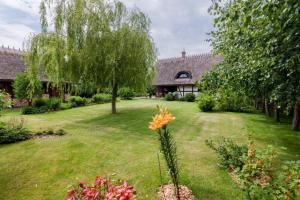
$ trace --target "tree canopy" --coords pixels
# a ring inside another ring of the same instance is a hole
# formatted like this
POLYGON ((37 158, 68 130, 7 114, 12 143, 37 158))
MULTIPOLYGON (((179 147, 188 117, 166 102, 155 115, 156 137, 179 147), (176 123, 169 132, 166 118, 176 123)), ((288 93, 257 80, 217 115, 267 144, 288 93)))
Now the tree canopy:
POLYGON ((212 42, 215 53, 223 55, 224 61, 220 64, 204 79, 203 84, 214 83, 214 87, 219 86, 223 83, 228 87, 241 92, 247 96, 257 101, 264 102, 267 108, 269 104, 272 104, 275 110, 280 107, 288 113, 294 112, 293 129, 299 130, 300 101, 300 33, 299 29, 300 25, 300 1, 296 0, 272 0, 268 1, 260 0, 246 0, 242 1, 238 0, 227 1, 223 0, 212 0, 212 5, 209 12, 214 16, 214 31, 212 31, 212 42), (211 82, 213 77, 221 77, 211 82))
POLYGON ((149 33, 150 25, 150 19, 137 8, 131 9, 127 9, 124 4, 118 1, 84 0, 42 0, 40 8, 42 33, 35 35, 28 40, 27 45, 27 49, 26 60, 32 74, 37 74, 41 69, 49 81, 57 87, 71 89, 70 86, 82 83, 90 83, 103 88, 107 87, 112 88, 113 97, 112 108, 112 113, 116 112, 115 106, 118 87, 130 87, 137 91, 145 89, 153 77, 156 57, 156 53, 153 41, 149 33))
POLYGON ((28 101, 29 104, 31 104, 34 97, 37 97, 42 95, 42 85, 41 81, 40 81, 34 77, 30 77, 29 74, 25 73, 19 73, 21 74, 17 74, 16 78, 13 84, 13 88, 14 94, 17 99, 22 100, 24 99, 28 101))

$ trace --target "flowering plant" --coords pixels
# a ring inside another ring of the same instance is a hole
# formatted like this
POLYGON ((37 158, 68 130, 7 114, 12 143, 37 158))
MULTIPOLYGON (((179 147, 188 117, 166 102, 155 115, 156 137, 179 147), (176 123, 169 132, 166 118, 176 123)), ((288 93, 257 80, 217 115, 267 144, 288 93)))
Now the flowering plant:
POLYGON ((115 186, 113 186, 108 179, 97 176, 93 185, 92 186, 88 186, 85 182, 80 182, 77 186, 73 186, 73 188, 68 191, 65 200, 130 200, 135 193, 133 186, 129 186, 127 182, 125 180, 121 185, 115 186))
POLYGON ((149 129, 153 130, 157 132, 159 136, 160 146, 161 151, 163 152, 166 163, 169 170, 170 175, 176 191, 175 191, 178 199, 180 198, 179 189, 179 171, 177 162, 176 145, 171 134, 167 127, 168 124, 176 118, 166 109, 168 108, 158 107, 159 109, 159 114, 155 115, 152 120, 149 124, 149 129))

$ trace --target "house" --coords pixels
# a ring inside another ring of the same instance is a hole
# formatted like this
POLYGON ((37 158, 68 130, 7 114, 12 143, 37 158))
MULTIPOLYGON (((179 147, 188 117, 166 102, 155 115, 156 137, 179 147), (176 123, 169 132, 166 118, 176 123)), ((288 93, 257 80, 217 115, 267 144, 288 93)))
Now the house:
POLYGON ((170 92, 174 93, 175 92, 180 96, 184 96, 188 93, 193 93, 197 96, 199 93, 197 86, 195 84, 201 77, 205 72, 211 69, 213 65, 218 63, 222 61, 222 56, 214 56, 209 53, 187 56, 184 50, 181 57, 170 58, 158 60, 157 65, 157 76, 154 85, 156 88, 156 96, 159 97, 163 96, 167 93, 170 92))
MULTIPOLYGON (((25 64, 23 57, 23 55, 24 51, 19 50, 21 49, 16 49, 2 46, 1 48, 0 46, 0 90, 3 90, 10 94, 13 98, 14 96, 13 91, 13 87, 12 86, 17 74, 22 73, 24 73, 26 69, 25 64)), ((56 96, 58 95, 56 90, 51 88, 47 88, 47 81, 43 78, 39 78, 42 82, 43 86, 43 93, 47 96, 51 97, 52 96, 56 96)))

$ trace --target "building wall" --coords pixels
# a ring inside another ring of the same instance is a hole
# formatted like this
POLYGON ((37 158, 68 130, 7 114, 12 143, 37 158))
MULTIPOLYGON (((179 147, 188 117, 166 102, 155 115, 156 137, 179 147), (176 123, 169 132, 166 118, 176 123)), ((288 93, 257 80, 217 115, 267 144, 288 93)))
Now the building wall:
POLYGON ((192 93, 196 95, 197 96, 199 95, 198 88, 196 86, 192 85, 184 85, 186 86, 181 85, 179 86, 157 86, 156 89, 156 97, 160 97, 165 96, 163 95, 169 92, 173 92, 172 93, 176 92, 179 96, 180 97, 182 97, 189 93, 192 93))
POLYGON ((181 97, 184 96, 189 93, 193 93, 197 96, 199 95, 198 88, 195 86, 191 85, 188 85, 184 86, 177 86, 177 93, 178 91, 181 97))

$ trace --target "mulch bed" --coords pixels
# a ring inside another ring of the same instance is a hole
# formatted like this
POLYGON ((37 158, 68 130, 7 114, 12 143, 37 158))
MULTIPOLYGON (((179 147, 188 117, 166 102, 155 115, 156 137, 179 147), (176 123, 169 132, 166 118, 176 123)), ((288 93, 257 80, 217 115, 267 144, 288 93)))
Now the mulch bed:
MULTIPOLYGON (((177 200, 176 194, 175 193, 175 189, 173 184, 168 184, 170 185, 165 185, 161 186, 158 193, 160 200, 177 200)), ((195 199, 193 195, 192 196, 192 191, 188 188, 186 186, 180 185, 180 190, 179 188, 180 194, 180 200, 193 200, 195 199)))

